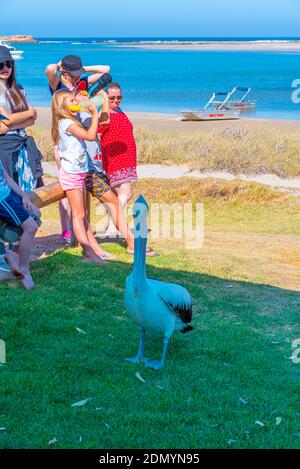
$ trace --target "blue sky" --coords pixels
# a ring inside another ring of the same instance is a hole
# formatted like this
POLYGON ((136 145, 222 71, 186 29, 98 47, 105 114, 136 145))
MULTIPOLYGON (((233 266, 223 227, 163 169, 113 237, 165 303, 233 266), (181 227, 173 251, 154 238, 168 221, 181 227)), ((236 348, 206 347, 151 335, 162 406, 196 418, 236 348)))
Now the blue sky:
POLYGON ((31 34, 37 37, 91 37, 178 36, 300 36, 299 17, 299 0, 157 0, 112 0, 108 1, 90 0, 86 2, 77 0, 50 0, 46 2, 39 2, 35 0, 0 0, 1 16, 0 34, 31 34))

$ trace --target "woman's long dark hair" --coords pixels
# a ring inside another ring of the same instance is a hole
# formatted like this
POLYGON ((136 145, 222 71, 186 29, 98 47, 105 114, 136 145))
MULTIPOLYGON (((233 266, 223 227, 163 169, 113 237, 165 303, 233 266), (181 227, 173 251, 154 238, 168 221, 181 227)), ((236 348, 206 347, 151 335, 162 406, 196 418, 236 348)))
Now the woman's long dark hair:
POLYGON ((16 82, 15 69, 14 62, 13 64, 11 74, 5 83, 6 84, 5 89, 5 96, 8 101, 11 105, 12 113, 21 112, 25 111, 29 109, 27 101, 22 91, 18 86, 16 82))

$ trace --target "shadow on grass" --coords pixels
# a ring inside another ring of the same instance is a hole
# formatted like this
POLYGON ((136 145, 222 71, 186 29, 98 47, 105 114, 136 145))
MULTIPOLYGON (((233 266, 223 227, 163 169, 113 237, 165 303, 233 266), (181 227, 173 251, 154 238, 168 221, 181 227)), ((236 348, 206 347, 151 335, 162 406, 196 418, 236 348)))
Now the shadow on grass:
MULTIPOLYGON (((48 256, 52 254, 57 250, 66 247, 70 247, 70 245, 63 240, 59 234, 51 234, 53 235, 41 236, 35 238, 33 246, 31 259, 36 260, 43 256, 48 256)), ((100 243, 112 243, 117 244, 123 247, 127 246, 124 239, 116 237, 110 237, 112 238, 104 237, 96 237, 97 241, 100 243)))

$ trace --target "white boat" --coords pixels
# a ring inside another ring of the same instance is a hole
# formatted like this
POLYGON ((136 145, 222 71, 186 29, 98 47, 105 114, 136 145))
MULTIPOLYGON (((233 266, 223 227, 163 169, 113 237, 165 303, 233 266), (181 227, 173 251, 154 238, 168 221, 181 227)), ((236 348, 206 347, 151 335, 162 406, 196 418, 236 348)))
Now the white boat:
POLYGON ((226 103, 230 96, 230 93, 226 92, 217 92, 219 93, 214 93, 203 109, 197 110, 185 110, 181 111, 181 115, 187 120, 192 121, 202 121, 223 120, 240 119, 240 110, 233 110, 226 108, 226 103), (220 105, 216 110, 213 106, 213 103, 218 96, 225 96, 224 100, 220 101, 220 105))
MULTIPOLYGON (((239 110, 242 112, 253 111, 256 107, 256 102, 252 100, 246 100, 246 99, 251 91, 251 88, 234 87, 229 94, 229 98, 226 102, 225 107, 226 109, 235 110, 239 110), (238 97, 238 93, 242 93, 239 98, 235 98, 234 95, 235 93, 238 97)), ((222 101, 215 100, 211 103, 218 109, 222 105, 222 101)))
POLYGON ((23 55, 23 51, 22 50, 18 50, 6 41, 0 41, 0 45, 3 46, 7 47, 13 58, 14 59, 16 60, 21 59, 23 58, 22 53, 23 55))

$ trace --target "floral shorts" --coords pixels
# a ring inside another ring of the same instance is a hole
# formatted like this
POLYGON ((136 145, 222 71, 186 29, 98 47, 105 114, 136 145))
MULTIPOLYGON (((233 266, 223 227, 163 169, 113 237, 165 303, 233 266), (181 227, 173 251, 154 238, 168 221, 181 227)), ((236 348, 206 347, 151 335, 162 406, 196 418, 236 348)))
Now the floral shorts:
POLYGON ((94 197, 100 198, 102 196, 111 189, 110 188, 110 187, 108 179, 105 175, 104 173, 98 173, 94 171, 90 171, 86 176, 85 180, 86 190, 94 197))

